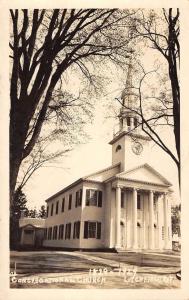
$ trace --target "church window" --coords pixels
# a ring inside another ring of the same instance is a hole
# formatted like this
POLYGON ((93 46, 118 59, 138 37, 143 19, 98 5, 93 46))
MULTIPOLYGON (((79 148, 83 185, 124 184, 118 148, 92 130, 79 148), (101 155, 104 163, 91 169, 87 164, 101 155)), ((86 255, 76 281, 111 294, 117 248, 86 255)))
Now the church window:
POLYGON ((44 237, 45 241, 47 238, 47 228, 45 228, 44 237))
POLYGON ((64 224, 61 224, 59 227, 59 237, 57 238, 62 239, 63 239, 64 231, 64 224))
POLYGON ((120 149, 121 151, 121 145, 119 145, 116 147, 116 151, 117 153, 120 149))
POLYGON ((75 207, 77 207, 82 205, 82 189, 80 189, 80 190, 76 192, 75 207))
POLYGON ((85 221, 84 224, 84 237, 85 239, 90 238, 102 239, 101 238, 101 222, 91 221, 85 221))
POLYGON ((52 236, 52 227, 49 227, 48 230, 48 240, 51 240, 52 236))
POLYGON ((58 227, 56 226, 54 226, 53 231, 53 240, 57 239, 57 235, 58 227))
POLYGON ((71 210, 72 202, 72 194, 69 195, 68 209, 69 210, 71 210))
POLYGON ((102 191, 90 189, 87 189, 86 192, 86 206, 95 206, 102 207, 102 191))
POLYGON ((70 239, 71 235, 71 223, 67 223, 69 224, 66 224, 65 235, 65 239, 70 239))
POLYGON ((78 222, 74 222, 73 238, 73 239, 77 238, 75 239, 79 239, 80 235, 80 221, 76 221, 78 222))

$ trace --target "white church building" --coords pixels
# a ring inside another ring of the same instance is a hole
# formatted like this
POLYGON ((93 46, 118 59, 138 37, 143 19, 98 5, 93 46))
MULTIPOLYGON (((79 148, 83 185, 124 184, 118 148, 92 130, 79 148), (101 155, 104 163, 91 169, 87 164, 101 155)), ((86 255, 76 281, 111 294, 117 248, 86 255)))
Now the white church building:
POLYGON ((110 142, 112 149, 112 165, 104 169, 79 179, 46 200, 47 206, 47 217, 45 223, 45 238, 42 246, 49 247, 79 249, 100 249, 131 250, 157 250, 172 249, 171 214, 171 206, 169 194, 171 193, 171 183, 147 163, 146 159, 152 150, 149 144, 151 143, 150 139, 141 132, 138 125, 140 121, 137 116, 132 110, 136 97, 132 92, 131 66, 130 65, 125 89, 122 94, 123 107, 121 108, 119 116, 119 131, 115 134, 110 142))

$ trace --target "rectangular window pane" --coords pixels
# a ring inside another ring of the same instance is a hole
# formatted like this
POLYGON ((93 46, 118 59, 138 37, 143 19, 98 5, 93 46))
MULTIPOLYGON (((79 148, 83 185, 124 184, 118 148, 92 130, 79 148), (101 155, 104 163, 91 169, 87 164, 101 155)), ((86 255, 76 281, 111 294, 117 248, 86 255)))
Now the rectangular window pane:
POLYGON ((91 238, 96 238, 96 222, 89 222, 88 229, 88 237, 91 238))
POLYGON ((97 191, 95 190, 91 190, 90 193, 90 205, 93 206, 97 206, 97 191))
POLYGON ((90 191, 88 188, 86 191, 86 206, 89 206, 90 198, 90 191))
POLYGON ((49 206, 47 206, 47 217, 48 219, 49 210, 49 206))

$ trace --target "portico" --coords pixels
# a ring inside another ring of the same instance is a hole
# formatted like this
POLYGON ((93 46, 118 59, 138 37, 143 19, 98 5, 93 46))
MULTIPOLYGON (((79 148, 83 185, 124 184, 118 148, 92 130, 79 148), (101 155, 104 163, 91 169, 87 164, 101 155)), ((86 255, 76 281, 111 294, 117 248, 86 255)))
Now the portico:
POLYGON ((111 185, 115 192, 115 249, 131 249, 135 250, 140 249, 147 249, 151 250, 160 249, 171 249, 170 241, 171 225, 169 221, 170 209, 168 201, 166 188, 143 183, 144 182, 138 183, 126 182, 119 179, 111 185), (143 187, 139 187, 141 183, 143 187))

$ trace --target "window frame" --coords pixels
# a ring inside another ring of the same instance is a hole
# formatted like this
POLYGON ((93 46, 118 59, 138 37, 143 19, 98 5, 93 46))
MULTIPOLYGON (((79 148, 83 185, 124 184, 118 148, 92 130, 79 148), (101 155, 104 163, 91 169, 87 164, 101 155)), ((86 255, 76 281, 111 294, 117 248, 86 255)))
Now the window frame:
POLYGON ((65 229, 65 241, 67 239, 71 239, 71 223, 67 223, 65 229))
POLYGON ((86 189, 86 195, 85 202, 85 206, 91 206, 98 207, 102 207, 103 199, 103 192, 102 190, 94 189, 86 189), (96 193, 96 204, 94 204, 91 194, 92 192, 96 193), (90 195, 87 195, 88 194, 90 195))
POLYGON ((80 237, 81 222, 80 221, 76 221, 75 223, 74 221, 73 235, 73 239, 79 239, 80 237))
POLYGON ((98 221, 92 220, 88 221, 84 221, 84 239, 101 239, 102 233, 102 223, 98 221), (91 228, 90 229, 91 224, 95 224, 95 235, 93 236, 88 236, 90 235, 89 232, 92 233, 91 228))
POLYGON ((83 189, 79 189, 78 191, 77 189, 75 196, 76 194, 75 199, 75 207, 79 207, 82 206, 82 199, 83 193, 83 189))

